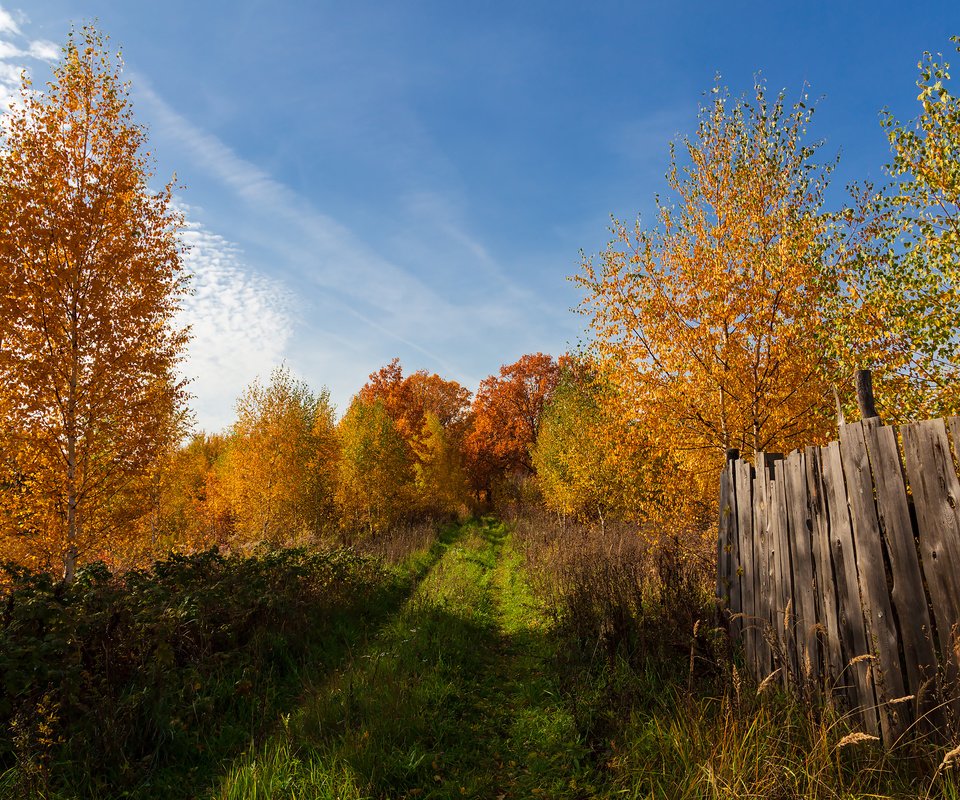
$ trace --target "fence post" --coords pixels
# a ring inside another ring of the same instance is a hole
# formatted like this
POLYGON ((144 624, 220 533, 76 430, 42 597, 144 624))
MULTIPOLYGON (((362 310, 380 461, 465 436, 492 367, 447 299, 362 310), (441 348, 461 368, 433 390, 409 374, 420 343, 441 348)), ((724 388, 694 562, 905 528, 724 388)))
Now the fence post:
POLYGON ((739 607, 739 591, 734 591, 733 583, 738 580, 736 573, 736 498, 733 465, 740 453, 736 450, 727 450, 727 462, 721 475, 719 504, 717 596, 722 608, 732 613, 741 609, 732 607, 736 603, 739 607))
POLYGON ((860 410, 862 419, 866 420, 880 417, 876 409, 872 381, 872 374, 870 370, 858 370, 856 373, 856 389, 858 405, 860 410))

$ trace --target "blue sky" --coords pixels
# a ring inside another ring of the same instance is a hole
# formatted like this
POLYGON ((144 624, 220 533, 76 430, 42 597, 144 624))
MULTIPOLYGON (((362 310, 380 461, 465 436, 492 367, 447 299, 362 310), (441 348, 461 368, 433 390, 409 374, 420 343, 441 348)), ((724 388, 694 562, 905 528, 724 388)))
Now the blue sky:
POLYGON ((610 214, 627 219, 652 211, 654 194, 663 191, 669 141, 695 130, 697 108, 718 72, 735 95, 749 90, 758 72, 772 89, 823 96, 811 130, 829 156, 842 154, 833 196, 851 179, 880 178, 889 153, 877 116, 884 105, 905 121, 915 116, 917 61, 925 49, 956 55, 948 37, 960 33, 960 3, 950 0, 925 2, 582 2, 248 2, 243 0, 146 3, 112 0, 3 0, 0 13, 0 96, 23 66, 43 82, 71 24, 94 20, 124 54, 137 119, 148 126, 159 179, 178 174, 196 292, 184 314, 196 333, 184 371, 191 376, 198 426, 212 431, 230 424, 234 399, 246 384, 282 361, 314 387, 327 386, 341 412, 369 374, 398 355, 408 371, 423 367, 475 389, 478 381, 527 352, 561 353, 581 340, 584 320, 570 310, 579 300, 567 277, 578 269, 579 251, 598 252, 607 241, 610 214))

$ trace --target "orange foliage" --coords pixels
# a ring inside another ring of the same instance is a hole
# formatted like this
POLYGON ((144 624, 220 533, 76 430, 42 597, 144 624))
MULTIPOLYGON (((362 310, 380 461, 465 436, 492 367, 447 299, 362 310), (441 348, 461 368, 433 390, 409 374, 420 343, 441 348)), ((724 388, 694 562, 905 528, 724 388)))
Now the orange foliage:
POLYGON ((464 505, 466 490, 461 465, 463 459, 461 453, 471 393, 457 382, 447 380, 421 369, 405 377, 399 360, 395 358, 387 365, 371 375, 368 382, 357 395, 357 402, 366 406, 380 405, 393 423, 405 446, 406 460, 412 468, 412 484, 404 487, 407 515, 446 515, 454 512, 464 505))
POLYGON ((147 186, 151 175, 144 130, 133 122, 126 85, 120 81, 120 63, 108 57, 104 41, 92 28, 86 28, 71 37, 45 94, 33 92, 26 81, 20 106, 12 110, 4 127, 0 165, 0 401, 4 500, 9 503, 0 534, 6 556, 22 556, 35 566, 50 569, 62 561, 66 580, 71 580, 79 559, 95 558, 131 529, 155 464, 183 433, 184 385, 173 376, 188 337, 172 323, 186 289, 176 232, 181 221, 171 205, 171 185, 154 194, 147 186))
POLYGON ((590 317, 598 360, 606 376, 633 403, 627 414, 647 429, 662 452, 688 453, 687 463, 713 487, 725 448, 784 451, 825 440, 835 429, 827 357, 817 338, 823 292, 820 280, 827 221, 820 208, 829 170, 813 163, 816 146, 803 143, 810 113, 802 103, 788 111, 781 96, 771 103, 758 84, 755 99, 734 101, 720 91, 710 106, 703 108, 696 138, 685 142, 683 160, 674 151, 668 181, 676 199, 659 203, 659 226, 651 229, 614 224, 615 239, 596 263, 586 259, 577 281, 587 293, 582 308, 590 317))
POLYGON ((116 569, 141 565, 158 556, 173 552, 193 552, 217 545, 226 545, 235 525, 222 482, 223 463, 228 449, 228 438, 222 435, 194 434, 186 443, 172 447, 162 460, 158 462, 149 482, 144 507, 147 512, 135 523, 139 534, 128 548, 118 547, 115 541, 104 560, 116 569))
POLYGON ((445 380, 436 374, 430 374, 421 369, 404 378, 399 359, 394 358, 389 364, 371 375, 368 382, 359 392, 359 400, 368 404, 380 400, 388 414, 394 421, 404 439, 414 447, 420 439, 428 413, 433 414, 445 429, 459 429, 467 416, 471 393, 457 382, 445 380))
POLYGON ((476 491, 488 493, 495 478, 510 473, 533 474, 531 450, 536 440, 545 406, 559 382, 561 365, 549 355, 536 353, 521 357, 517 362, 501 367, 498 376, 490 376, 481 382, 473 404, 470 429, 465 442, 469 470, 476 491))

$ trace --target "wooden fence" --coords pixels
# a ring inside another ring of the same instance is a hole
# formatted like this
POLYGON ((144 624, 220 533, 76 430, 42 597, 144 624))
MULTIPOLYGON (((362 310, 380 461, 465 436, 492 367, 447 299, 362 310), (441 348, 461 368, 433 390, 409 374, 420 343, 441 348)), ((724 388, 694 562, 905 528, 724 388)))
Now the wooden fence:
POLYGON ((785 684, 826 702, 838 702, 860 718, 863 728, 891 745, 910 729, 943 730, 944 722, 960 720, 957 686, 960 661, 960 485, 949 439, 960 454, 960 417, 909 424, 895 430, 875 418, 840 426, 840 441, 783 456, 758 453, 753 464, 731 456, 721 477, 717 592, 730 614, 731 631, 741 638, 748 668, 758 681, 776 673, 785 684))

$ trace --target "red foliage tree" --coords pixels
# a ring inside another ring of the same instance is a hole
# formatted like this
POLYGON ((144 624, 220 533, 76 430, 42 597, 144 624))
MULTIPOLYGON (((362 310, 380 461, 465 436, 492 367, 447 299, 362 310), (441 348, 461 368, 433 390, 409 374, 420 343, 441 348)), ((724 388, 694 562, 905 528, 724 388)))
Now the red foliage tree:
POLYGON ((498 376, 490 376, 481 382, 473 403, 470 428, 465 443, 471 479, 478 493, 488 493, 495 477, 511 473, 530 474, 534 472, 530 449, 536 441, 544 409, 558 383, 560 375, 560 363, 548 355, 536 353, 523 356, 515 363, 501 367, 498 376))
POLYGON ((394 421, 406 441, 413 447, 419 442, 428 412, 434 414, 444 428, 459 434, 467 417, 471 393, 456 381, 449 381, 421 369, 405 377, 399 359, 395 358, 390 363, 371 375, 368 382, 359 392, 359 399, 367 404, 380 400, 388 414, 394 421))

